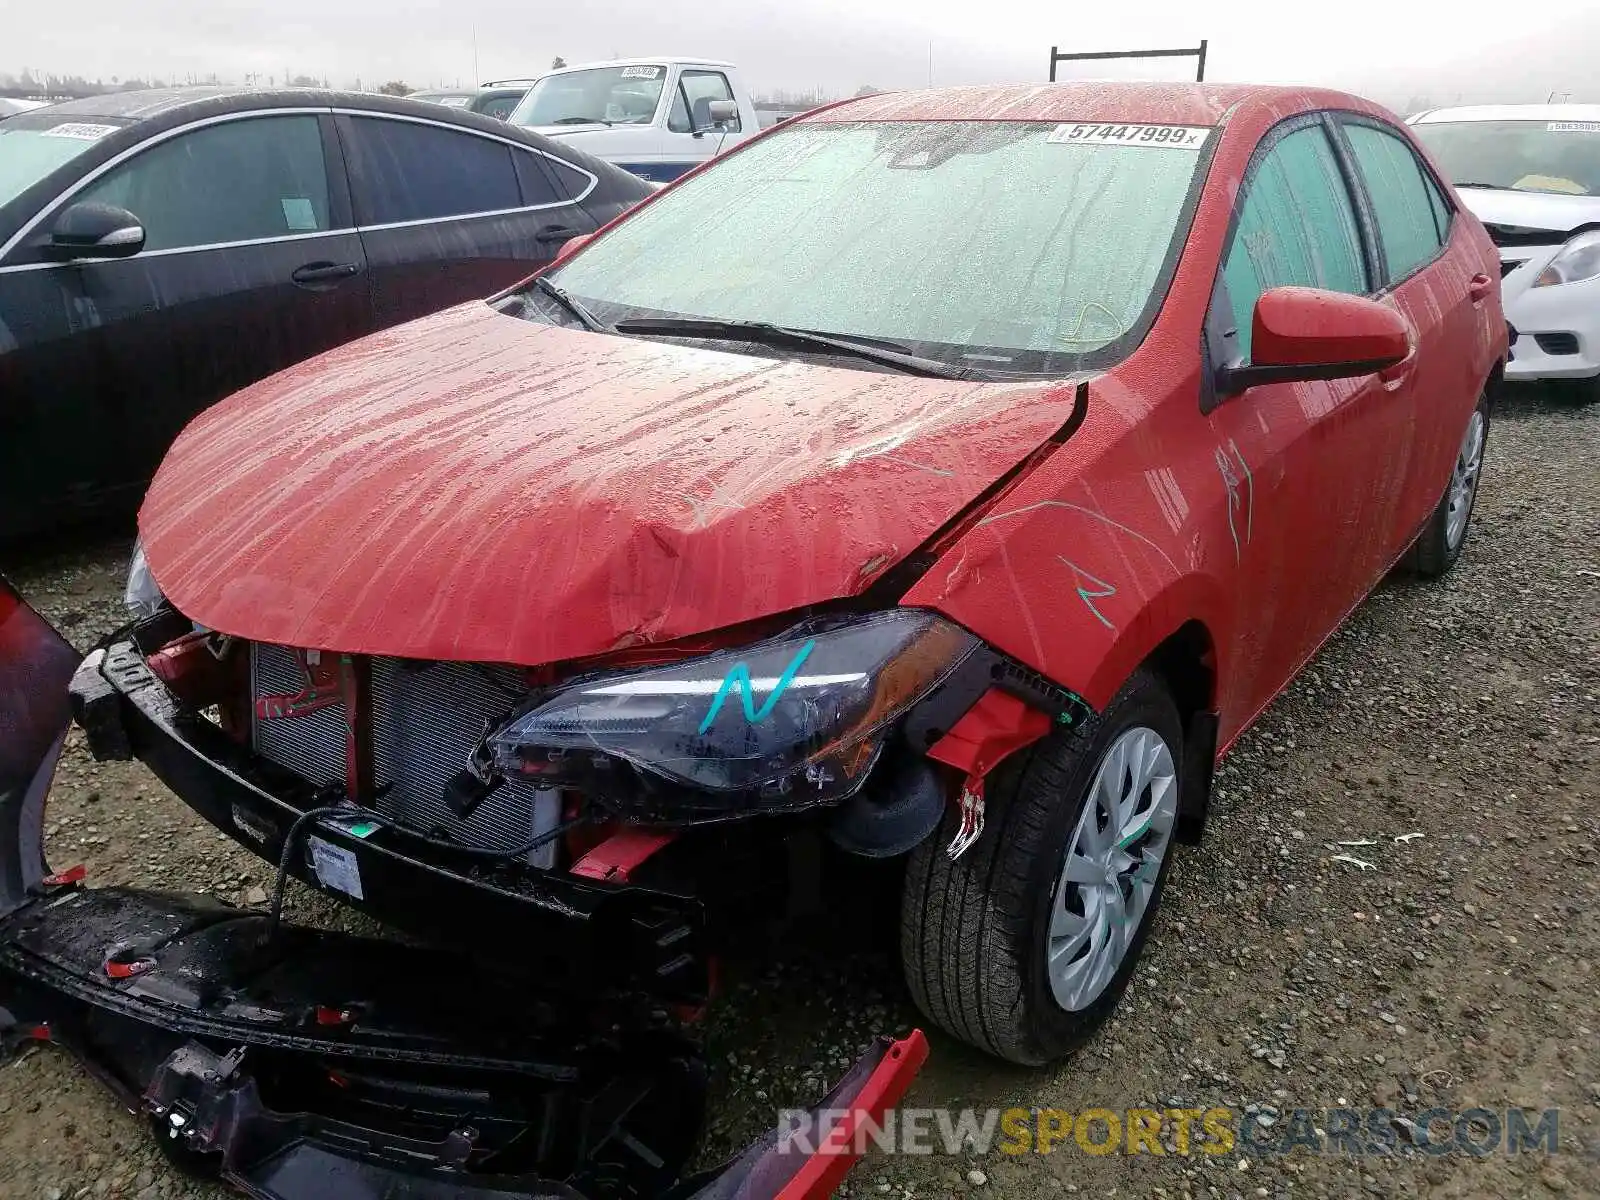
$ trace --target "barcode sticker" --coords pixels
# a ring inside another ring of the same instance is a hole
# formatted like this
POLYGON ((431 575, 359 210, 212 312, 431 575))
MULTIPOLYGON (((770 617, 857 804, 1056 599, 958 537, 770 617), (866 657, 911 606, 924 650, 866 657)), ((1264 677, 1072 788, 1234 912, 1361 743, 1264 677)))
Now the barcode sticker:
POLYGON ((63 123, 42 131, 42 136, 70 138, 84 140, 95 140, 117 131, 118 126, 101 124, 81 123, 63 123))
POLYGON ((1592 121, 1553 121, 1546 124, 1547 132, 1578 132, 1595 133, 1600 132, 1600 122, 1592 121))
POLYGON ((1124 145, 1171 149, 1198 150, 1203 146, 1210 132, 1210 128, 1169 125, 1076 123, 1057 125, 1045 140, 1052 143, 1103 145, 1124 145))
POLYGON ((343 893, 357 899, 364 899, 357 859, 353 852, 331 844, 317 837, 311 837, 308 841, 314 871, 318 880, 323 886, 343 893))
POLYGON ((633 65, 624 67, 619 76, 624 79, 640 78, 645 79, 656 79, 662 72, 662 67, 650 65, 633 65))

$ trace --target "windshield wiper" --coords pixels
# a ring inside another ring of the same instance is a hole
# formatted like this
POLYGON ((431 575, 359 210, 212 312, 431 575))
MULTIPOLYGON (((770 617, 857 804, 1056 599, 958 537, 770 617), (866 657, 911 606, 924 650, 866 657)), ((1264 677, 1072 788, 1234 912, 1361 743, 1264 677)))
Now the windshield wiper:
POLYGON ((950 379, 969 379, 969 370, 910 353, 844 337, 802 330, 761 322, 669 317, 641 317, 617 321, 614 332, 633 335, 655 335, 680 338, 730 340, 821 351, 859 358, 894 368, 907 374, 950 379))
POLYGON ((599 117, 567 116, 556 120, 550 124, 557 125, 567 125, 597 123, 610 126, 614 123, 609 120, 599 117))
POLYGON ((603 333, 616 333, 616 329, 600 320, 583 305, 558 285, 545 276, 539 276, 533 280, 533 287, 556 302, 579 321, 588 331, 603 333))
POLYGON ((1516 190, 1505 185, 1499 184, 1470 181, 1464 182, 1454 182, 1453 186, 1457 188, 1468 188, 1498 190, 1516 190))

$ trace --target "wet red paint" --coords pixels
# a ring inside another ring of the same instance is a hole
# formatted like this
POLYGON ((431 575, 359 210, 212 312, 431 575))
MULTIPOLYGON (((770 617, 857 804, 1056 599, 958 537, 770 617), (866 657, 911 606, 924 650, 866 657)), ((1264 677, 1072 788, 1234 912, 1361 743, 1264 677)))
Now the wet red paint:
POLYGON ((1263 385, 1201 413, 1202 329, 1241 178, 1257 142, 1280 120, 1320 108, 1394 117, 1340 92, 1276 88, 1089 84, 955 90, 862 98, 805 118, 809 121, 981 119, 1169 123, 1213 127, 1205 185, 1161 312, 1141 346, 1112 372, 1091 381, 1087 420, 1062 446, 1039 452, 1072 410, 1072 387, 955 383, 764 359, 541 327, 469 305, 357 343, 247 390, 199 418, 176 443, 147 497, 140 523, 155 578, 181 609, 210 627, 250 638, 347 652, 540 664, 683 638, 858 593, 964 510, 1008 469, 1033 455, 1024 474, 950 541, 903 602, 936 608, 1100 707, 1161 641, 1191 622, 1214 664, 1223 747, 1239 733, 1398 558, 1442 495, 1467 418, 1506 341, 1497 300, 1471 296, 1473 276, 1497 269, 1495 252, 1476 220, 1459 211, 1446 254, 1382 296, 1416 345, 1404 371, 1326 382, 1263 385))
POLYGON ((1361 112, 1396 124, 1394 115, 1359 98, 1324 90, 1180 85, 1082 85, 1058 89, 958 89, 953 93, 877 98, 829 114, 957 116, 1219 124, 1206 184, 1161 314, 1138 351, 1091 385, 1088 416, 1081 429, 975 521, 904 597, 905 603, 934 606, 1101 708, 1156 647, 1187 624, 1197 625, 1216 672, 1212 701, 1220 716, 1219 750, 1233 741, 1405 551, 1443 494, 1469 414, 1507 343, 1498 304, 1472 302, 1468 279, 1498 261, 1483 227, 1459 206, 1446 253, 1381 298, 1405 323, 1417 349, 1399 380, 1378 377, 1259 386, 1201 413, 1201 335, 1238 191, 1251 154, 1273 125, 1298 113, 1323 109, 1361 112))
POLYGON ((856 592, 923 542, 1064 423, 1073 406, 1070 386, 960 383, 802 364, 541 326, 471 304, 356 343, 250 388, 201 415, 175 443, 150 489, 139 522, 155 579, 180 610, 211 629, 259 640, 349 653, 538 664, 691 635, 856 592))

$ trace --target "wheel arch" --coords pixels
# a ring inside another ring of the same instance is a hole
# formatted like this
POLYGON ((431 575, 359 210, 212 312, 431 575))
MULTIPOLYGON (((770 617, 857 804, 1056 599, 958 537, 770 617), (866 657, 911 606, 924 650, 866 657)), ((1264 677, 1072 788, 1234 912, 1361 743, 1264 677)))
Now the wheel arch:
POLYGON ((1179 580, 1144 607, 1137 618, 1102 658, 1087 689, 1087 697, 1098 711, 1137 670, 1155 674, 1166 687, 1177 708, 1184 731, 1177 837, 1188 844, 1200 840, 1206 820, 1219 736, 1219 710, 1223 664, 1219 646, 1225 644, 1220 589, 1205 575, 1192 575, 1179 580))

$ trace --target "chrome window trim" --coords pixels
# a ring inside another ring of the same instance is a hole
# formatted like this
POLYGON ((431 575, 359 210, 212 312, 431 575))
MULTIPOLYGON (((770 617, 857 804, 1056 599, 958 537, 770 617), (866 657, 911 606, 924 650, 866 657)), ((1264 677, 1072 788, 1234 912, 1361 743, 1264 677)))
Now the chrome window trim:
MULTIPOLYGON (((191 131, 230 121, 270 115, 320 115, 330 111, 326 106, 261 109, 222 114, 189 122, 144 139, 96 167, 49 201, 7 241, 0 248, 0 260, 4 259, 17 245, 64 202, 69 200, 105 174, 131 158, 172 138, 191 131)), ((30 266, 58 265, 54 264, 24 264, 30 266)), ((19 269, 13 266, 2 270, 19 269)))
POLYGON ((587 177, 588 183, 581 193, 569 199, 546 204, 436 218, 362 226, 357 228, 376 229, 427 223, 432 221, 464 219, 468 217, 499 215, 513 212, 541 210, 580 203, 589 196, 598 184, 598 176, 578 165, 549 152, 491 132, 463 128, 458 125, 421 116, 336 107, 328 110, 337 115, 384 120, 392 120, 432 126, 504 144, 518 150, 554 161, 587 177))
POLYGON ((356 227, 318 231, 253 239, 142 251, 136 255, 125 257, 84 257, 68 260, 0 266, 0 274, 16 273, 72 266, 93 265, 115 262, 135 262, 157 257, 260 245, 354 235, 360 232, 356 227))
POLYGON ((543 204, 442 217, 366 225, 353 224, 339 229, 143 252, 124 260, 92 258, 58 262, 0 265, 0 274, 109 261, 129 261, 165 255, 373 231, 561 208, 583 202, 598 185, 598 176, 584 168, 547 151, 493 133, 467 129, 451 123, 411 115, 324 106, 258 109, 217 115, 176 126, 133 145, 93 169, 49 201, 0 248, 1 261, 51 213, 107 173, 133 157, 176 136, 224 122, 276 115, 313 115, 332 114, 402 121, 432 126, 501 143, 521 151, 549 159, 588 178, 588 183, 580 195, 543 204))

